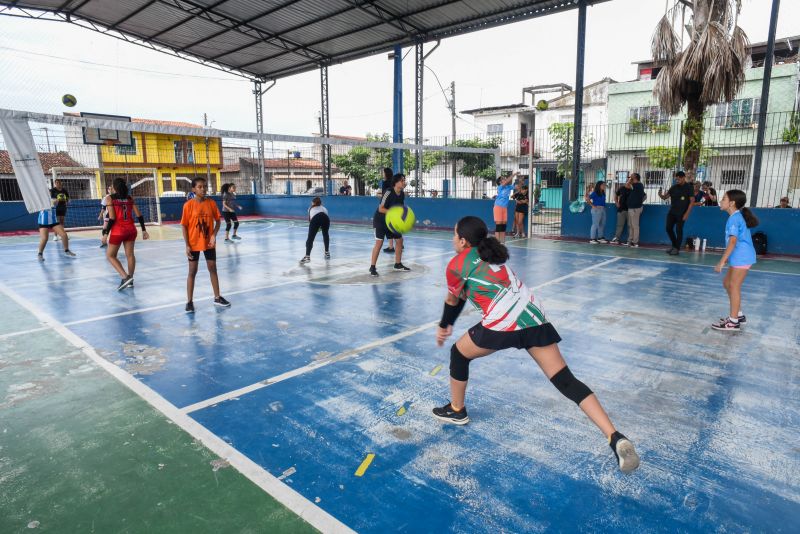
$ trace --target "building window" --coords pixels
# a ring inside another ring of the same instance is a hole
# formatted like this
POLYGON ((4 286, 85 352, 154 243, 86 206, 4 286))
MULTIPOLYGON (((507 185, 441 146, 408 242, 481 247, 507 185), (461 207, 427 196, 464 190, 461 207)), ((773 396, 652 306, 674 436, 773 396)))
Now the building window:
POLYGON ((659 106, 646 106, 640 107, 629 108, 629 120, 628 133, 658 133, 670 131, 670 118, 668 114, 662 111, 659 106))
POLYGON ((191 164, 195 162, 194 153, 193 141, 185 141, 174 141, 175 163, 187 163, 191 164))
POLYGON ((133 136, 131 136, 131 145, 115 145, 115 153, 118 155, 134 155, 137 153, 136 144, 136 138, 133 136))
POLYGON ((540 174, 540 184, 542 188, 562 188, 564 179, 563 175, 559 176, 556 169, 543 169, 540 174))
POLYGON ((665 171, 655 171, 649 170, 644 172, 644 185, 651 186, 663 186, 665 182, 665 171))
POLYGON ((487 134, 490 135, 502 135, 503 133, 503 124, 488 124, 487 127, 487 134))
POLYGON ((721 186, 745 186, 746 171, 744 170, 722 170, 721 173, 721 186))
POLYGON ((728 103, 721 103, 716 105, 715 127, 723 128, 750 128, 755 127, 758 123, 758 117, 760 110, 760 98, 748 98, 734 100, 728 103))

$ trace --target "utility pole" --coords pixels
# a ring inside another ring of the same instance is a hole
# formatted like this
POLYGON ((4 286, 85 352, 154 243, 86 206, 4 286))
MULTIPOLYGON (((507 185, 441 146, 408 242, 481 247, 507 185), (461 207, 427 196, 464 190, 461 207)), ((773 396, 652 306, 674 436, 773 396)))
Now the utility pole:
MULTIPOLYGON (((209 192, 213 191, 213 187, 211 187, 211 178, 210 163, 209 142, 209 138, 206 134, 205 141, 205 150, 207 173, 207 183, 209 187, 209 192)), ((208 114, 204 113, 204 127, 207 131, 208 126, 207 119, 207 115, 208 114)))
POLYGON ((47 150, 48 153, 51 152, 50 145, 48 129, 47 127, 43 127, 42 129, 44 130, 46 138, 47 150))
MULTIPOLYGON (((452 145, 456 145, 456 114, 455 91, 455 83, 453 80, 450 87, 451 91, 450 105, 451 117, 451 125, 452 145)), ((455 157, 452 157, 451 170, 453 182, 453 189, 455 192, 456 184, 456 172, 457 162, 455 157)))

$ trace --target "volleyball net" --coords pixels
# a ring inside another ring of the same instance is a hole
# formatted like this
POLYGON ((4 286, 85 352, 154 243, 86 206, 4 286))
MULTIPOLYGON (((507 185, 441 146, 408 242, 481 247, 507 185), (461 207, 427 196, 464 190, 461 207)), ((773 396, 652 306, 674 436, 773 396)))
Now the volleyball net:
MULTIPOLYGON (((60 115, 0 109, 0 119, 27 121, 41 166, 41 179, 50 190, 58 181, 69 197, 66 226, 70 228, 100 226, 100 201, 116 178, 123 178, 149 223, 160 223, 160 200, 169 197, 184 198, 190 190, 193 178, 206 178, 209 194, 219 194, 224 184, 234 184, 238 194, 309 195, 348 195, 375 196, 380 194, 384 167, 407 175, 406 195, 413 197, 446 198, 490 198, 496 194, 496 177, 513 169, 502 169, 499 143, 465 139, 449 145, 391 143, 387 134, 359 137, 337 136, 302 136, 227 130, 180 122, 150 120, 111 115, 65 113, 60 115)), ((14 170, 6 141, 0 133, 0 202, 23 201, 23 193, 14 170)))

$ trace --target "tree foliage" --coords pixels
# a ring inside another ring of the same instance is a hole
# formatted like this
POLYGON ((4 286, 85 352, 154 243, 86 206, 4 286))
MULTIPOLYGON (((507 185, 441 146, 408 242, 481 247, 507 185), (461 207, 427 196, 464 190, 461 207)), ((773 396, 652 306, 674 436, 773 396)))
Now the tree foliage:
MULTIPOLYGON (((496 178, 495 162, 494 155, 482 153, 473 153, 451 153, 451 156, 461 163, 461 175, 472 178, 472 197, 477 198, 479 190, 478 186, 481 181, 490 181, 496 178)), ((466 148, 495 149, 499 147, 501 143, 501 139, 497 138, 491 138, 485 141, 475 138, 466 140, 456 140, 455 146, 466 148)))
MULTIPOLYGON (((557 174, 564 177, 569 176, 572 170, 573 160, 573 146, 574 124, 570 123, 554 123, 547 129, 552 143, 554 156, 557 162, 557 174)), ((581 146, 582 144, 581 152, 589 150, 594 141, 592 135, 588 134, 582 137, 581 146)))

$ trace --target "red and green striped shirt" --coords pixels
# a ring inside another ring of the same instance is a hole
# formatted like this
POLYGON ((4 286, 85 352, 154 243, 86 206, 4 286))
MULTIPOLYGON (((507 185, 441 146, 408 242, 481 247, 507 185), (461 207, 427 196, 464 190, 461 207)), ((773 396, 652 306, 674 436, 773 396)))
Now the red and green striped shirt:
POLYGON ((548 322, 540 303, 536 301, 533 294, 508 266, 491 264, 482 260, 473 246, 464 250, 452 259, 447 268, 446 275, 448 290, 454 295, 469 301, 482 312, 482 325, 486 328, 497 331, 513 331, 541 325, 548 322))

